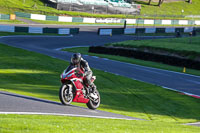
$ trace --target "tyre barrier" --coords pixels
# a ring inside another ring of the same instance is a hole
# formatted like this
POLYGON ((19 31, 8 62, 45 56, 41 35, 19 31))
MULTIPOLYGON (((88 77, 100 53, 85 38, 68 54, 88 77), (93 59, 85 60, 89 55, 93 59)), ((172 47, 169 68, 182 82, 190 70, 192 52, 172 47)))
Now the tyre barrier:
POLYGON ((140 49, 140 50, 136 48, 123 48, 115 47, 97 46, 93 46, 89 47, 89 52, 101 54, 104 54, 115 55, 129 57, 138 59, 150 61, 159 62, 166 64, 175 66, 184 67, 200 70, 200 62, 198 61, 193 60, 185 58, 184 57, 179 55, 180 56, 173 56, 168 54, 156 53, 152 52, 149 50, 145 50, 145 51, 140 49))
POLYGON ((179 28, 173 28, 170 27, 166 28, 99 28, 98 31, 98 35, 109 35, 130 34, 134 34, 149 33, 178 33, 176 32, 185 33, 189 33, 193 31, 195 29, 196 31, 200 31, 200 28, 189 27, 179 28))
POLYGON ((79 28, 51 28, 35 27, 28 27, 12 26, 4 25, 0 25, 0 32, 16 32, 31 33, 37 33, 42 34, 46 33, 59 34, 67 35, 72 34, 78 34, 79 32, 79 28))

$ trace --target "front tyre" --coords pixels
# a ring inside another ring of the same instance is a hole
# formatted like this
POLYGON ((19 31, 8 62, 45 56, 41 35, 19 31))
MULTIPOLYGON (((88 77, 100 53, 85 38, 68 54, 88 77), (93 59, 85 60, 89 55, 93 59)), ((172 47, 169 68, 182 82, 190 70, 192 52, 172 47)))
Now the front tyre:
POLYGON ((64 84, 60 87, 59 96, 60 100, 62 104, 66 105, 70 105, 71 101, 72 103, 73 98, 72 85, 70 84, 64 84))
POLYGON ((95 89, 94 93, 90 94, 89 99, 90 99, 88 103, 86 104, 89 109, 93 109, 94 110, 98 108, 100 104, 100 95, 97 89, 96 91, 95 89))

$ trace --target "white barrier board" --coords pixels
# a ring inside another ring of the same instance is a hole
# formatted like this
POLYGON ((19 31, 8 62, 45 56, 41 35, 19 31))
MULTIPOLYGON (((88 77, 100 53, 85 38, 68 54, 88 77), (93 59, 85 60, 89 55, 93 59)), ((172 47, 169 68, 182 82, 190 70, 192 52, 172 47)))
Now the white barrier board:
POLYGON ((175 28, 165 28, 165 33, 175 33, 175 28))
POLYGON ((112 19, 112 23, 121 23, 121 19, 112 19))
POLYGON ((98 23, 121 23, 121 19, 117 19, 111 18, 104 19, 96 18, 95 22, 98 23))
POLYGON ((156 28, 145 28, 145 33, 155 33, 156 32, 156 28))
POLYGON ((15 32, 15 27, 14 26, 0 25, 0 31, 7 32, 15 32))
POLYGON ((144 24, 149 24, 153 25, 154 24, 154 20, 144 20, 144 24))
POLYGON ((106 23, 105 20, 106 19, 100 19, 98 18, 94 21, 97 23, 106 23))
POLYGON ((184 32, 188 33, 186 32, 192 32, 193 31, 193 27, 186 27, 184 28, 184 32))
POLYGON ((42 35, 43 31, 43 28, 41 27, 29 27, 29 31, 27 32, 32 33, 41 33, 42 35))
POLYGON ((112 33, 112 29, 100 29, 99 34, 100 35, 111 35, 112 33))
POLYGON ((200 21, 195 21, 196 26, 197 25, 200 25, 200 21))
POLYGON ((96 19, 94 18, 84 18, 83 21, 83 23, 95 23, 96 19))
POLYGON ((59 16, 58 19, 59 22, 72 22, 72 17, 59 16))
POLYGON ((179 25, 188 25, 188 20, 179 20, 179 25))
POLYGON ((46 15, 35 14, 31 14, 31 19, 40 20, 46 20, 46 15))
POLYGON ((124 30, 124 34, 135 34, 136 30, 135 28, 128 28, 124 30))
POLYGON ((62 28, 60 29, 59 27, 58 32, 58 34, 70 34, 70 29, 66 28, 62 28))
POLYGON ((162 24, 165 25, 171 25, 171 20, 162 20, 162 24))
POLYGON ((129 24, 136 24, 136 19, 126 19, 126 23, 129 24))

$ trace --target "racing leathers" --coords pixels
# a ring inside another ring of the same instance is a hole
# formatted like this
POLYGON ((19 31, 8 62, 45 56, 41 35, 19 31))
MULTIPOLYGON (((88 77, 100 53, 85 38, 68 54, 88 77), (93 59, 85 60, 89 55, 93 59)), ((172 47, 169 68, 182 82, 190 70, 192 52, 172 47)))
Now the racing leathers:
POLYGON ((84 73, 85 81, 84 81, 87 85, 88 83, 89 88, 90 86, 92 90, 88 90, 91 92, 95 92, 94 91, 96 88, 95 84, 92 82, 91 81, 91 80, 93 73, 89 66, 87 61, 82 58, 81 58, 80 62, 76 65, 75 65, 71 63, 70 64, 68 68, 67 67, 67 71, 71 69, 73 67, 77 67, 83 71, 84 73))

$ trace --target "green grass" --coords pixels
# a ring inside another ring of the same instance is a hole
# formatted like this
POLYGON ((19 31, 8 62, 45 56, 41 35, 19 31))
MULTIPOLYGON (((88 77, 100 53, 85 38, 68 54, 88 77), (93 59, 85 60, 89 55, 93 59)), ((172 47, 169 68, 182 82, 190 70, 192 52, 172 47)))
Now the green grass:
MULTIPOLYGON (((200 112, 199 99, 192 98, 175 92, 167 90, 158 86, 153 85, 137 81, 123 77, 93 69, 94 75, 98 76, 95 82, 101 95, 101 104, 98 110, 101 110, 149 120, 144 122, 138 121, 108 120, 104 120, 83 118, 66 117, 40 116, 30 116, 8 115, 0 115, 0 130, 7 131, 23 131, 30 130, 30 132, 36 132, 45 130, 50 131, 54 126, 52 125, 58 125, 64 128, 55 129, 57 133, 63 129, 75 130, 75 127, 79 127, 79 130, 87 132, 86 128, 91 128, 90 132, 99 130, 99 128, 105 131, 112 132, 126 130, 129 132, 135 128, 135 132, 144 132, 148 131, 163 132, 173 131, 178 132, 196 132, 200 128, 189 126, 184 126, 180 124, 184 123, 200 121, 200 112), (89 122, 93 122, 93 125, 87 126, 89 122), (76 121, 80 119, 80 123, 76 121), (45 124, 42 127, 41 124, 45 124), (80 127, 76 126, 80 124, 80 127)), ((55 101, 59 101, 58 95, 60 84, 60 73, 66 68, 69 63, 40 54, 19 49, 0 44, 0 90, 36 97, 55 101)), ((86 107, 85 104, 72 103, 75 105, 86 107)))
POLYGON ((27 23, 17 20, 0 20, 0 24, 25 24, 27 23))
POLYGON ((130 48, 138 48, 142 49, 146 48, 154 50, 168 51, 168 52, 177 54, 193 59, 199 58, 200 56, 200 37, 198 36, 194 37, 177 38, 167 39, 159 39, 147 40, 133 41, 135 40, 120 42, 111 44, 107 44, 107 46, 123 47, 130 48))
POLYGON ((96 132, 101 133, 125 133, 123 132, 130 133, 165 133, 188 133, 190 132, 195 133, 199 132, 199 127, 195 127, 183 125, 178 125, 173 123, 165 122, 159 123, 161 122, 145 121, 138 121, 116 120, 102 119, 88 118, 72 117, 58 116, 54 116, 22 115, 0 115, 0 132, 2 133, 6 132, 7 133, 13 132, 18 133, 25 132, 36 133, 40 132, 51 133, 81 133, 79 132, 86 133, 92 133, 96 132))
MULTIPOLYGON (((79 47, 77 48, 71 48, 63 49, 63 51, 67 51, 77 53, 77 52, 88 55, 93 56, 95 56, 103 58, 107 58, 112 60, 116 60, 118 61, 130 63, 144 66, 156 68, 167 70, 179 72, 183 72, 183 68, 181 67, 172 66, 165 64, 149 61, 147 61, 136 59, 120 56, 108 55, 102 54, 90 53, 88 52, 89 48, 90 47, 79 47)), ((186 68, 186 72, 187 74, 198 75, 200 76, 200 71, 192 69, 190 69, 186 68)))
POLYGON ((155 15, 189 15, 193 14, 198 15, 200 12, 200 1, 198 0, 193 0, 193 4, 189 4, 185 2, 181 2, 163 3, 162 7, 154 6, 157 3, 152 3, 152 5, 148 5, 147 6, 145 2, 138 2, 136 3, 142 4, 141 15, 135 15, 137 16, 129 15, 123 15, 117 14, 119 15, 99 14, 93 14, 81 12, 65 11, 57 10, 53 8, 47 7, 46 7, 44 3, 39 0, 25 0, 25 4, 22 0, 1 0, 0 3, 0 13, 6 14, 10 14, 15 12, 15 11, 31 13, 35 13, 49 15, 64 15, 73 16, 88 17, 107 18, 154 18, 159 19, 163 18, 168 19, 182 19, 179 17, 180 18, 174 17, 176 18, 169 16, 170 17, 164 16, 148 16, 148 14, 155 15), (184 13, 181 13, 182 9, 184 9, 184 13), (34 8, 35 6, 36 4, 36 8, 34 8))
POLYGON ((181 2, 183 1, 177 2, 164 3, 160 6, 162 7, 154 6, 158 4, 158 2, 154 3, 153 1, 152 4, 150 6, 146 4, 149 2, 138 1, 137 3, 140 4, 142 4, 142 7, 141 14, 146 14, 146 15, 150 14, 159 15, 193 15, 191 14, 195 15, 199 15, 200 13, 200 1, 198 0, 192 0, 192 4, 190 4, 186 2, 181 2), (184 12, 182 14, 182 10, 183 8, 184 12))
MULTIPOLYGON (((174 36, 175 38, 176 34, 177 33, 137 33, 133 34, 128 34, 131 35, 132 35, 139 38, 142 36, 174 36)), ((181 33, 181 35, 185 36, 189 36, 189 33, 181 33)), ((147 26, 147 28, 148 28, 148 27, 147 26)))

